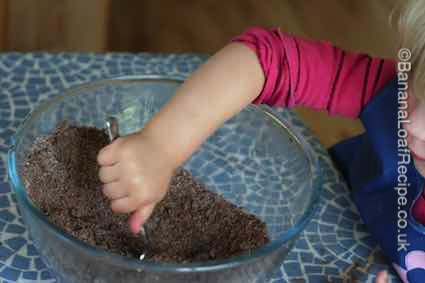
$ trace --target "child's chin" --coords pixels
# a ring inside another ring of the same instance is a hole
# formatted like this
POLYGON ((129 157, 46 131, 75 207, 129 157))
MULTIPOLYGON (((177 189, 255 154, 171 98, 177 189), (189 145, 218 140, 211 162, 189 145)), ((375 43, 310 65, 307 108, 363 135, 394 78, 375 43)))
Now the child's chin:
POLYGON ((414 164, 417 170, 421 175, 425 177, 425 161, 423 161, 415 159, 414 162, 414 164))

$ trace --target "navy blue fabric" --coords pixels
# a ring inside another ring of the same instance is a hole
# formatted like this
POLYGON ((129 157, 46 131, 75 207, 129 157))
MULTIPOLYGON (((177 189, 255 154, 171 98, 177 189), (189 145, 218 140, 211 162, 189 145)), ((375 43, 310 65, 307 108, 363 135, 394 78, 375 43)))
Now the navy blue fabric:
MULTIPOLYGON (((392 81, 369 103, 360 116, 366 132, 361 135, 340 143, 330 149, 330 153, 351 188, 353 198, 362 218, 374 239, 379 243, 384 252, 392 262, 399 266, 402 272, 409 272, 409 267, 406 263, 406 257, 410 254, 413 263, 425 251, 425 227, 417 223, 411 214, 411 208, 418 196, 422 191, 424 180, 414 167, 413 160, 407 166, 407 175, 410 185, 407 189, 407 204, 399 206, 398 201, 399 195, 396 189, 398 182, 398 163, 400 159, 398 155, 398 81, 392 81), (408 214, 407 221, 407 227, 400 228, 398 224, 400 212, 403 219, 403 212, 399 211, 404 211, 408 214), (400 236, 401 242, 397 241, 400 236)), ((425 282, 425 272, 419 272, 416 267, 408 277, 411 282, 425 282)), ((425 262, 421 263, 425 266, 425 262)))

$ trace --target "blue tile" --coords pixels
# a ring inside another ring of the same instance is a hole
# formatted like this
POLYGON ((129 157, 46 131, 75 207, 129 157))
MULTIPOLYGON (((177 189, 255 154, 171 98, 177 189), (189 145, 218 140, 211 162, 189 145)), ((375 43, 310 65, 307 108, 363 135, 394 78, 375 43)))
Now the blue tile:
POLYGON ((341 260, 337 260, 335 263, 335 265, 339 268, 337 269, 343 270, 347 268, 350 264, 346 262, 341 260))
POLYGON ((7 66, 5 67, 9 68, 13 67, 16 63, 16 62, 8 60, 4 60, 3 62, 4 66, 7 66))
POLYGON ((26 243, 27 242, 24 238, 20 237, 16 237, 9 239, 4 242, 11 248, 16 251, 17 250, 21 249, 26 243))
POLYGON ((64 65, 61 66, 60 65, 58 69, 61 70, 59 71, 66 75, 67 74, 71 72, 72 70, 68 67, 64 65))
POLYGON ((321 238, 319 234, 312 234, 314 235, 309 235, 308 239, 309 239, 310 242, 315 243, 321 242, 321 238))
POLYGON ((26 79, 26 69, 24 68, 16 67, 14 74, 15 75, 10 76, 10 78, 14 83, 18 84, 24 80, 26 79))
POLYGON ((40 68, 44 70, 45 71, 46 69, 50 69, 51 68, 51 64, 47 61, 39 61, 39 64, 40 68))
POLYGON ((63 82, 61 78, 59 77, 50 77, 50 82, 53 86, 54 84, 56 88, 57 87, 59 86, 60 88, 63 84, 63 82))
POLYGON ((39 255, 39 254, 37 250, 34 245, 31 244, 27 246, 27 255, 30 256, 34 256, 39 255))
POLYGON ((337 236, 340 237, 345 237, 349 239, 353 239, 353 232, 352 230, 348 231, 344 230, 338 230, 337 232, 337 236))
POLYGON ((13 92, 13 96, 14 98, 19 97, 26 97, 26 92, 25 92, 21 90, 16 90, 18 91, 13 92))
POLYGON ((302 252, 301 254, 300 252, 302 262, 311 263, 313 262, 313 255, 309 252, 302 252))
POLYGON ((0 231, 4 230, 3 229, 7 224, 4 222, 0 221, 0 231))
POLYGON ((19 63, 25 67, 32 68, 34 66, 34 62, 33 60, 25 59, 23 60, 19 63))
POLYGON ((329 204, 326 208, 326 213, 337 214, 339 215, 341 213, 341 209, 331 204, 329 204))
POLYGON ((23 275, 22 277, 27 280, 33 280, 33 281, 37 280, 37 277, 38 273, 33 271, 25 271, 24 273, 23 271, 23 275))
POLYGON ((233 183, 232 186, 232 191, 236 194, 241 194, 245 192, 246 192, 246 186, 243 184, 238 183, 238 184, 233 183))
POLYGON ((10 204, 9 200, 7 196, 0 196, 0 208, 7 208, 11 205, 10 204))
POLYGON ((349 202, 345 196, 341 196, 337 198, 336 197, 335 201, 339 206, 344 207, 350 207, 351 203, 352 202, 349 202))
POLYGON ((356 244, 356 241, 353 239, 349 239, 345 240, 340 240, 340 242, 344 247, 348 249, 349 248, 350 248, 356 244))
POLYGON ((309 232, 317 232, 318 227, 318 223, 316 221, 312 221, 308 226, 307 224, 306 231, 309 232))
POLYGON ((336 229, 335 225, 329 225, 321 224, 320 226, 319 224, 319 229, 321 233, 334 233, 335 231, 335 227, 336 229))
POLYGON ((326 243, 336 243, 337 241, 336 235, 334 234, 326 234, 328 235, 323 235, 321 236, 321 240, 326 243))
POLYGON ((348 230, 353 230, 354 228, 354 223, 352 221, 345 218, 346 219, 341 220, 338 224, 339 226, 348 230))
POLYGON ((0 128, 7 128, 9 125, 10 127, 11 121, 5 119, 1 119, 0 122, 0 128))
POLYGON ((234 192, 232 192, 231 187, 230 185, 222 185, 220 186, 219 187, 219 191, 222 193, 227 193, 233 195, 234 195, 234 192))
POLYGON ((339 275, 340 271, 339 269, 332 267, 327 267, 324 269, 324 273, 328 276, 333 275, 339 275))
POLYGON ((335 214, 327 214, 327 213, 321 216, 323 217, 320 219, 324 222, 329 223, 334 223, 334 224, 338 222, 338 219, 339 215, 335 214))
POLYGON ((289 282, 282 278, 283 276, 284 275, 280 275, 280 277, 276 278, 271 281, 271 283, 287 283, 289 282))
POLYGON ((305 264, 304 269, 307 274, 321 274, 323 272, 323 268, 321 266, 315 265, 306 265, 305 264))
POLYGON ((4 57, 8 58, 6 59, 14 63, 16 63, 16 61, 22 58, 22 54, 13 52, 11 53, 9 53, 4 57))
POLYGON ((15 109, 15 118, 25 118, 29 112, 29 109, 15 109))
POLYGON ((298 249, 307 250, 309 249, 309 246, 306 240, 302 238, 298 240, 296 244, 296 246, 298 249))
POLYGON ((0 212, 0 219, 5 220, 7 222, 11 222, 17 217, 11 213, 11 212, 7 210, 3 210, 1 211, 0 212))
POLYGON ((15 255, 13 260, 12 262, 12 266, 17 268, 20 269, 28 269, 30 265, 31 260, 29 258, 25 258, 25 257, 19 255, 15 255))
POLYGON ((339 255, 345 252, 346 250, 346 249, 338 244, 336 244, 334 245, 328 246, 328 248, 336 254, 339 255))
POLYGON ((13 268, 7 267, 5 267, 0 273, 0 277, 7 279, 7 280, 11 280, 12 282, 16 282, 19 277, 21 272, 20 271, 13 268))
POLYGON ((352 257, 353 253, 354 252, 348 251, 347 251, 343 254, 343 258, 346 259, 350 259, 352 257))
MULTIPOLYGON (((1 129, 2 131, 1 130, 1 134, 0 136, 5 137, 7 141, 11 136, 13 136, 14 135, 16 131, 9 128, 5 128, 7 129, 1 129)), ((15 111, 16 113, 16 110, 15 111)))
POLYGON ((6 100, 8 101, 0 102, 0 108, 3 109, 8 109, 12 106, 11 105, 9 100, 6 100))
POLYGON ((2 246, 0 246, 0 260, 2 261, 6 261, 8 258, 14 254, 14 252, 10 249, 6 247, 2 246))
POLYGON ((206 175, 210 175, 216 171, 216 167, 213 165, 212 164, 208 164, 205 168, 202 168, 202 173, 206 175))
POLYGON ((367 248, 360 245, 358 246, 354 249, 354 253, 359 256, 362 257, 368 257, 371 251, 371 250, 367 248))
POLYGON ((218 174, 213 176, 213 178, 215 182, 220 184, 221 183, 227 183, 231 180, 230 175, 226 172, 222 172, 218 174))
POLYGON ((313 245, 313 247, 317 252, 320 256, 324 256, 329 254, 326 248, 320 243, 321 244, 317 244, 313 245))
POLYGON ((297 276, 301 276, 302 274, 301 268, 299 263, 285 263, 284 266, 285 272, 286 272, 288 276, 293 276, 293 277, 297 276))
POLYGON ((13 73, 19 75, 25 75, 25 74, 27 71, 29 69, 18 64, 15 64, 18 62, 8 62, 12 64, 9 66, 13 66, 13 73))
POLYGON ((84 63, 89 63, 91 60, 92 59, 88 56, 81 55, 76 58, 77 62, 84 63))
MULTIPOLYGON (((308 282, 311 283, 326 283, 331 282, 327 280, 325 276, 317 275, 310 275, 312 276, 308 276, 308 282)), ((333 281, 332 281, 333 283, 335 282, 333 281)))
POLYGON ((21 234, 25 232, 26 229, 23 226, 14 224, 9 224, 6 230, 6 232, 11 233, 17 234, 21 234))
MULTIPOLYGON (((14 100, 14 104, 15 106, 19 106, 28 107, 28 101, 26 100, 14 100)), ((2 126, 1 123, 0 126, 2 126)))
POLYGON ((190 166, 196 168, 198 168, 202 166, 205 162, 203 159, 195 157, 195 159, 194 157, 191 161, 190 159, 190 166))
POLYGON ((295 253, 289 253, 286 258, 285 260, 288 261, 298 261, 298 257, 297 253, 293 252, 295 253))
POLYGON ((46 268, 46 266, 42 260, 41 258, 37 258, 34 260, 35 266, 38 270, 41 270, 46 268))
POLYGON ((41 279, 44 280, 48 280, 53 278, 51 273, 48 271, 43 271, 41 274, 41 279))

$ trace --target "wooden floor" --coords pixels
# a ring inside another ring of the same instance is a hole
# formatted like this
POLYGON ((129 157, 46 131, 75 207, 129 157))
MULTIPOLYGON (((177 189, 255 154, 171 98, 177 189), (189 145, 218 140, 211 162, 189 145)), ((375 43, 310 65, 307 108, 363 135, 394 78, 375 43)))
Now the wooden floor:
MULTIPOLYGON (((187 0, 183 1, 167 0, 152 0, 148 1, 126 0, 115 1, 109 0, 44 0, 36 3, 30 0, 0 0, 0 49, 5 50, 31 51, 35 50, 58 51, 102 51, 198 52, 213 53, 226 44, 233 37, 252 25, 259 25, 269 27, 279 27, 284 31, 307 37, 330 41, 345 49, 366 52, 376 56, 395 56, 397 45, 397 35, 389 24, 389 17, 394 6, 399 0, 269 0, 265 1, 253 0, 187 0)), ((358 122, 339 118, 329 118, 326 114, 303 110, 298 110, 309 126, 317 133, 324 145, 328 146, 344 138, 357 133, 362 130, 358 122)))

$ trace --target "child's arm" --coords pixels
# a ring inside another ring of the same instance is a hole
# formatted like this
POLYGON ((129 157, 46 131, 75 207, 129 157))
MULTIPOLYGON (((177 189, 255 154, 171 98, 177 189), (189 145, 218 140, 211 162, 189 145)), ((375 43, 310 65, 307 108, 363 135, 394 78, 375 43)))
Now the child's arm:
POLYGON ((145 134, 153 138, 166 149, 169 156, 179 164, 188 158, 200 144, 204 142, 221 124, 239 112, 256 98, 261 91, 264 81, 264 76, 256 55, 244 45, 237 43, 233 43, 223 49, 210 59, 188 78, 168 104, 150 122, 144 129, 145 134))
POLYGON ((325 110, 333 115, 339 115, 356 118, 363 108, 380 89, 392 79, 396 78, 396 66, 394 61, 380 58, 373 58, 365 54, 346 51, 326 42, 315 41, 292 36, 275 29, 270 30, 253 27, 238 37, 234 41, 243 43, 251 48, 256 53, 265 74, 265 84, 262 92, 255 102, 268 104, 272 106, 287 107, 302 106, 319 110, 325 110))
POLYGON ((391 63, 361 55, 345 52, 328 44, 297 39, 276 31, 256 29, 249 31, 219 52, 198 69, 178 90, 176 94, 171 100, 146 126, 142 132, 120 138, 100 152, 98 159, 101 168, 99 174, 104 185, 103 192, 111 201, 112 208, 115 212, 133 213, 129 223, 134 233, 150 215, 156 203, 160 201, 166 193, 169 181, 175 169, 179 166, 226 120, 230 118, 251 102, 269 104, 275 106, 288 106, 302 105, 318 109, 326 109, 332 113, 356 116, 375 90, 383 84, 389 76, 387 71, 383 76, 383 69, 388 69, 391 63))
POLYGON ((101 166, 99 176, 104 185, 103 192, 112 201, 111 205, 114 212, 127 213, 133 213, 130 222, 131 229, 135 234, 139 229, 140 225, 150 216, 155 204, 161 200, 167 191, 169 181, 175 169, 183 163, 197 148, 204 141, 226 120, 233 116, 258 96, 263 85, 264 77, 261 67, 255 54, 250 49, 239 43, 229 45, 219 52, 198 69, 178 90, 176 94, 166 106, 156 115, 150 121, 141 132, 118 139, 99 153, 98 161, 101 166))

